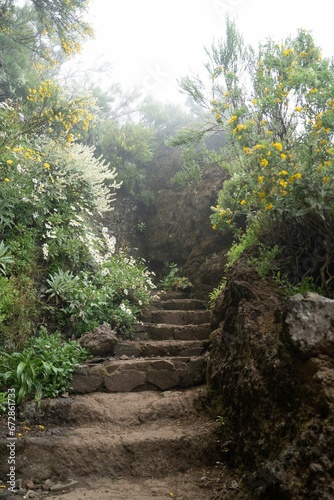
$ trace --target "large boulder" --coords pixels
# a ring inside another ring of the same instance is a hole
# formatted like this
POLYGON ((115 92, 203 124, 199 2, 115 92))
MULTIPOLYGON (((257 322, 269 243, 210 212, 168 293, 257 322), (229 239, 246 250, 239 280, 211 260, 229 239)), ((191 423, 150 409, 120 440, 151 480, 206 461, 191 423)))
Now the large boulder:
POLYGON ((334 356, 334 300, 319 295, 315 293, 308 293, 304 294, 296 294, 288 300, 285 306, 285 313, 284 322, 286 339, 303 358, 310 358, 322 354, 334 356))
POLYGON ((296 500, 310 498, 326 500, 334 497, 334 382, 333 337, 332 323, 334 302, 314 294, 298 295, 286 301, 275 284, 260 279, 256 272, 248 267, 244 260, 237 263, 229 270, 226 287, 221 300, 213 311, 212 325, 216 328, 211 335, 212 343, 208 363, 209 405, 213 410, 213 416, 221 415, 225 418, 220 439, 223 456, 236 466, 242 467, 245 472, 244 477, 252 491, 250 498, 296 500))
POLYGON ((111 329, 109 324, 103 322, 103 324, 95 328, 90 332, 87 333, 80 338, 79 342, 81 346, 87 349, 95 356, 105 357, 108 356, 113 355, 115 346, 119 343, 115 332, 111 329))

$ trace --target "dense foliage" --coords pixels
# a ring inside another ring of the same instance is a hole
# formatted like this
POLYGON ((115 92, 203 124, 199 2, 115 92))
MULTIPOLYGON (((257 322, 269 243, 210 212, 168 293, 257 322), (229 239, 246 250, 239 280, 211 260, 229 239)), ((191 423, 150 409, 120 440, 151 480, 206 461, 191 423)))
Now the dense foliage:
MULTIPOLYGON (((30 395, 52 397, 68 389, 73 368, 86 355, 72 339, 105 321, 122 334, 131 335, 131 329, 138 313, 148 302, 155 285, 144 261, 134 258, 118 247, 115 238, 102 223, 103 214, 112 210, 116 192, 123 182, 117 176, 116 167, 146 160, 151 154, 148 142, 151 133, 142 126, 132 126, 109 121, 106 127, 99 127, 104 112, 95 93, 78 84, 76 91, 61 84, 57 76, 57 61, 79 50, 79 43, 90 30, 82 17, 87 6, 87 1, 43 1, 31 1, 23 7, 9 1, 1 4, 0 49, 2 64, 0 74, 0 362, 0 389, 15 388, 18 402, 30 395), (12 65, 14 50, 18 57, 12 65)), ((7 397, 0 392, 0 406, 7 397)))

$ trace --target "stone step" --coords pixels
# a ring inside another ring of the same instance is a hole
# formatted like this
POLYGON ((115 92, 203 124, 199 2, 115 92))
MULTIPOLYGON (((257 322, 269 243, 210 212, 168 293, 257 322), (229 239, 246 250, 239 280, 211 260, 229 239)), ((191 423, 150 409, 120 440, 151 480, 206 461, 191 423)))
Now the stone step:
POLYGON ((77 367, 74 372, 71 391, 74 393, 87 393, 96 391, 115 392, 126 392, 148 390, 167 390, 178 387, 189 387, 203 383, 205 378, 206 366, 206 360, 203 356, 185 357, 178 356, 178 357, 154 358, 142 358, 126 360, 107 360, 101 363, 93 364, 84 364, 77 367))
MULTIPOLYGON (((89 426, 93 421, 95 425, 111 424, 115 427, 126 427, 133 428, 160 420, 165 420, 188 419, 193 420, 198 418, 198 401, 205 395, 200 386, 189 388, 158 392, 154 391, 149 391, 144 394, 142 392, 114 393, 97 392, 89 394, 72 395, 50 399, 42 399, 40 406, 40 412, 36 414, 36 406, 34 401, 26 401, 21 411, 21 417, 26 421, 35 421, 39 423, 41 414, 44 426, 58 426, 63 427, 76 425, 89 426)), ((6 426, 4 433, 8 431, 6 426)))
MULTIPOLYGON (((182 464, 189 468, 213 464, 219 456, 214 443, 213 432, 217 424, 206 421, 201 425, 197 419, 193 422, 179 420, 172 422, 155 422, 144 427, 130 428, 114 427, 113 424, 79 428, 48 429, 48 436, 27 436, 23 439, 18 439, 16 443, 16 456, 17 472, 20 477, 42 481, 52 477, 63 481, 70 477, 83 478, 94 475, 101 477, 136 477, 163 476, 167 470, 177 472, 182 464)), ((8 453, 8 440, 3 438, 0 442, 0 452, 3 457, 8 453)), ((8 470, 7 460, 2 460, 0 466, 0 474, 6 477, 8 470)))
POLYGON ((196 299, 188 298, 184 299, 178 298, 165 299, 163 296, 160 300, 156 300, 152 301, 152 306, 158 308, 168 310, 194 310, 207 309, 203 301, 196 299))
POLYGON ((129 341, 119 342, 114 349, 114 356, 119 359, 121 356, 136 357, 151 357, 174 356, 199 356, 205 352, 209 344, 209 340, 192 340, 188 341, 178 340, 163 340, 161 341, 129 341))
POLYGON ((134 340, 201 340, 208 339, 211 332, 211 328, 209 323, 195 325, 191 324, 183 325, 159 323, 142 323, 134 326, 134 340))
POLYGON ((190 294, 188 291, 172 291, 158 290, 160 291, 156 291, 154 295, 160 297, 161 300, 178 299, 188 299, 190 294))
POLYGON ((151 309, 146 311, 147 312, 142 315, 142 319, 145 323, 149 322, 154 323, 161 323, 177 325, 197 324, 210 323, 210 311, 205 309, 201 310, 153 310, 151 309))

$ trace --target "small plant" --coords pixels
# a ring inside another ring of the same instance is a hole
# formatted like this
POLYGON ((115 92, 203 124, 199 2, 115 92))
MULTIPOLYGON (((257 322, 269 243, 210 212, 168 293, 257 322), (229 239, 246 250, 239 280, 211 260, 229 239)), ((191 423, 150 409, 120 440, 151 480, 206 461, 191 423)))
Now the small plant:
POLYGON ((258 224, 255 220, 247 229, 247 231, 240 236, 238 238, 234 243, 227 254, 227 260, 226 269, 232 266, 234 262, 236 262, 242 253, 249 248, 254 245, 258 243, 258 224))
POLYGON ((165 290, 169 291, 174 290, 184 290, 191 287, 192 283, 186 277, 182 277, 178 275, 180 270, 176 263, 171 263, 169 266, 170 270, 169 274, 160 282, 163 286, 165 290))
POLYGON ((0 392, 0 414, 4 412, 5 412, 7 406, 8 398, 8 393, 6 392, 0 392))
POLYGON ((6 265, 11 263, 14 261, 8 253, 8 247, 6 247, 3 241, 3 239, 0 243, 0 271, 4 276, 6 273, 6 265))
POLYGON ((271 248, 260 244, 260 253, 259 257, 248 258, 248 263, 254 267, 258 273, 261 278, 264 278, 270 274, 270 271, 273 271, 273 264, 276 258, 280 251, 279 245, 275 245, 271 248))
POLYGON ((48 295, 50 299, 54 299, 57 306, 60 300, 64 300, 71 291, 76 285, 78 281, 78 277, 73 275, 69 270, 64 271, 58 268, 58 271, 49 277, 46 281, 50 288, 45 291, 45 295, 48 295))
POLYGON ((290 297, 298 293, 303 294, 310 292, 318 293, 320 295, 326 296, 325 290, 314 282, 314 280, 309 276, 302 279, 299 283, 293 284, 288 281, 282 277, 280 271, 274 276, 274 280, 280 288, 282 288, 286 297, 290 297))
POLYGON ((216 417, 216 422, 218 422, 221 426, 225 426, 226 424, 226 418, 223 416, 220 415, 216 417))
POLYGON ((143 222, 138 223, 137 226, 137 230, 142 233, 143 232, 145 231, 146 227, 146 223, 142 221, 143 222))
POLYGON ((224 277, 223 279, 217 288, 214 288, 212 292, 209 293, 209 298, 210 308, 212 308, 213 307, 215 302, 223 290, 225 289, 226 285, 226 280, 224 277))

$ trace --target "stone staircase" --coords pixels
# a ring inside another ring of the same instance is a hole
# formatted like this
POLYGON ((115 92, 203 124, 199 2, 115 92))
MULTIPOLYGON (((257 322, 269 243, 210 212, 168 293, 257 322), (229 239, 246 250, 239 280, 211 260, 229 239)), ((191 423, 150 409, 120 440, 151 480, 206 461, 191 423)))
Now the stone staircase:
POLYGON ((149 390, 169 390, 173 388, 183 388, 202 384, 205 378, 206 360, 203 355, 208 347, 210 330, 210 313, 201 301, 187 297, 186 293, 178 292, 165 293, 161 292, 143 314, 140 321, 135 327, 134 338, 130 340, 121 340, 115 345, 112 357, 95 359, 78 367, 75 371, 72 384, 72 392, 82 394, 96 391, 109 392, 125 392, 149 390))
MULTIPOLYGON (((27 404, 21 416, 24 422, 17 422, 18 439, 16 443, 16 477, 24 484, 34 484, 34 498, 47 497, 51 500, 81 500, 92 498, 99 500, 161 500, 174 497, 180 500, 233 498, 228 489, 233 480, 233 475, 221 465, 221 451, 216 432, 220 424, 200 410, 198 403, 204 395, 201 385, 205 380, 206 360, 205 354, 209 341, 209 313, 201 302, 180 294, 162 294, 143 315, 132 340, 119 340, 108 359, 96 359, 79 367, 74 374, 72 393, 50 400, 41 400, 40 413, 36 414, 33 403, 27 404), (218 491, 226 491, 220 496, 216 496, 218 491)), ((0 455, 6 456, 8 442, 5 428, 0 441, 0 455)), ((6 461, 0 462, 0 479, 6 480, 8 469, 6 461)))

